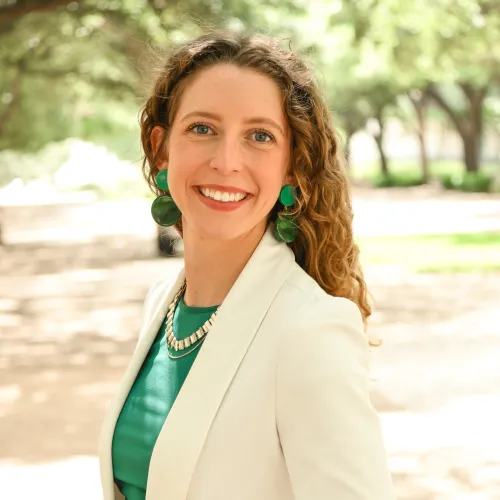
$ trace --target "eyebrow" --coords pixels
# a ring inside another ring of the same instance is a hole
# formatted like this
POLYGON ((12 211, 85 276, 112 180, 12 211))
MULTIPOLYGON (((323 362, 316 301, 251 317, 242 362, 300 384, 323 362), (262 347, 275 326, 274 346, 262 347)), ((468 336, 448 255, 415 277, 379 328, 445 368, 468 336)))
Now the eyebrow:
MULTIPOLYGON (((285 135, 283 128, 275 121, 269 118, 263 117, 253 117, 245 120, 244 121, 245 124, 266 124, 277 128, 284 137, 285 135)), ((186 120, 195 116, 208 118, 209 119, 213 119, 218 121, 222 121, 221 117, 217 114, 208 112, 200 111, 195 111, 187 114, 181 119, 181 123, 186 120)))

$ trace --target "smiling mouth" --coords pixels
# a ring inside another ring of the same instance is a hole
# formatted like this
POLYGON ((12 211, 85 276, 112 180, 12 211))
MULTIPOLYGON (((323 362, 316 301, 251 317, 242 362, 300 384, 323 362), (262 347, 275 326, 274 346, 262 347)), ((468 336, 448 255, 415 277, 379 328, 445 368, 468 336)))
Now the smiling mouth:
POLYGON ((199 187, 198 189, 201 194, 206 197, 210 199, 224 203, 239 202, 248 197, 248 193, 242 192, 229 192, 210 189, 209 188, 199 187))

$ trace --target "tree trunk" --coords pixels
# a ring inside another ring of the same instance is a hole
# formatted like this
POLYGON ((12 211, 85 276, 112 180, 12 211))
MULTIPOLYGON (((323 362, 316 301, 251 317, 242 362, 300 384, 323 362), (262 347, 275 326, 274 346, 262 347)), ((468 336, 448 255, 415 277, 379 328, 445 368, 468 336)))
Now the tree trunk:
POLYGON ((10 92, 11 98, 9 102, 5 104, 5 106, 0 114, 0 138, 5 132, 5 127, 13 114, 14 114, 15 110, 21 99, 21 88, 24 76, 25 77, 27 54, 17 61, 16 73, 10 85, 10 92))
POLYGON ((428 103, 426 94, 421 91, 416 92, 409 92, 408 95, 415 109, 417 120, 417 130, 416 130, 419 146, 420 160, 420 164, 423 182, 428 183, 430 179, 429 163, 428 158, 426 138, 426 112, 428 103))
POLYGON ((479 171, 480 157, 480 138, 477 134, 471 133, 473 134, 466 134, 462 136, 464 156, 464 160, 467 172, 475 173, 479 171))
POLYGON ((348 168, 349 167, 351 166, 350 160, 351 146, 351 140, 356 131, 358 131, 350 127, 347 127, 345 133, 344 148, 344 152, 348 168))
POLYGON ((346 160, 346 164, 350 169, 351 164, 350 163, 350 149, 351 137, 353 137, 349 134, 346 134, 345 140, 344 143, 344 155, 346 160))
POLYGON ((441 94, 433 85, 429 86, 429 93, 435 101, 446 113, 455 127, 461 138, 463 143, 464 161, 467 172, 478 172, 480 165, 482 139, 483 125, 484 120, 483 111, 483 105, 489 88, 488 84, 478 88, 467 82, 458 84, 462 90, 468 102, 468 106, 466 112, 463 116, 456 111, 451 106, 441 94))
POLYGON ((379 152, 380 158, 380 166, 382 175, 385 177, 389 176, 389 170, 387 157, 384 151, 383 144, 381 139, 380 136, 376 136, 378 137, 374 137, 379 152))
POLYGON ((23 79, 25 63, 24 60, 20 60, 18 66, 17 72, 11 84, 10 89, 11 98, 9 102, 5 104, 4 108, 0 113, 0 138, 4 134, 6 125, 11 117, 13 116, 15 109, 18 104, 20 100, 21 94, 21 84, 23 79))
POLYGON ((460 84, 461 87, 469 102, 468 118, 463 127, 462 137, 464 148, 464 159, 467 172, 478 172, 480 167, 483 125, 483 105, 487 92, 487 87, 477 89, 467 84, 460 84))
POLYGON ((389 173, 389 168, 388 159, 384 149, 384 135, 385 131, 382 110, 375 116, 378 126, 378 130, 372 135, 376 143, 380 158, 380 166, 383 177, 388 177, 390 172, 389 173))
POLYGON ((421 128, 426 126, 422 123, 421 123, 418 130, 417 135, 419 143, 420 160, 420 164, 423 182, 427 184, 430 180, 430 174, 428 158, 427 147, 425 137, 425 128, 421 128))

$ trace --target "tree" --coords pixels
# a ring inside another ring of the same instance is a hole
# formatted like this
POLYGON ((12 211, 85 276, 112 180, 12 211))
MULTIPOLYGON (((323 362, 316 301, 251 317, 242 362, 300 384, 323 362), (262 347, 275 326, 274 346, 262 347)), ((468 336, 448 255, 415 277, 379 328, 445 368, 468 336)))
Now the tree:
POLYGON ((493 82, 499 73, 500 53, 500 13, 498 0, 464 0, 458 3, 451 0, 425 0, 404 9, 395 2, 387 0, 387 4, 391 5, 397 22, 392 28, 397 35, 398 43, 393 46, 393 54, 395 65, 405 70, 418 74, 429 82, 426 92, 444 112, 462 140, 464 161, 467 171, 476 173, 479 169, 482 137, 484 128, 484 103, 493 82))
POLYGON ((240 28, 247 26, 270 26, 285 32, 291 24, 280 22, 282 12, 289 11, 291 20, 295 12, 300 13, 300 5, 293 0, 274 0, 256 9, 258 1, 222 0, 216 3, 199 0, 134 0, 123 2, 108 0, 52 1, 18 0, 0 4, 0 148, 12 147, 26 149, 36 149, 48 141, 60 138, 60 129, 69 136, 76 131, 81 108, 90 110, 100 95, 137 109, 139 99, 150 80, 150 69, 145 66, 154 56, 151 46, 161 46, 201 31, 200 25, 240 28), (45 90, 42 101, 36 89, 45 90), (40 120, 44 127, 40 130, 40 120))
POLYGON ((429 96, 425 90, 415 89, 410 89, 406 94, 415 111, 416 121, 416 125, 415 129, 418 140, 420 156, 420 168, 423 182, 427 184, 430 180, 430 174, 426 138, 426 120, 427 110, 429 106, 429 96))
POLYGON ((0 148, 11 147, 30 150, 36 149, 48 141, 65 137, 73 132, 75 123, 74 108, 78 103, 92 98, 98 88, 122 99, 132 99, 140 77, 128 61, 129 42, 120 44, 112 27, 108 26, 104 35, 98 28, 102 27, 98 18, 85 16, 79 19, 66 10, 50 15, 43 15, 42 23, 38 14, 26 16, 16 21, 16 30, 7 30, 1 35, 0 56, 2 71, 0 75, 0 148))
POLYGON ((481 158, 481 146, 484 127, 484 102, 489 90, 489 84, 480 85, 464 81, 455 84, 463 93, 463 104, 454 106, 452 102, 446 95, 440 87, 434 84, 428 86, 427 92, 445 113, 449 118, 455 129, 462 139, 464 160, 467 172, 478 172, 481 158))
POLYGON ((348 3, 343 3, 342 8, 329 16, 325 30, 326 34, 319 34, 317 43, 318 63, 324 76, 326 90, 331 108, 338 118, 345 135, 347 156, 350 151, 350 139, 358 130, 365 129, 373 138, 379 153, 381 174, 386 178, 390 173, 389 162, 385 147, 386 121, 400 91, 397 83, 387 71, 387 66, 382 54, 374 53, 370 40, 364 38, 368 24, 368 20, 363 11, 348 3), (331 42, 325 44, 325 38, 331 42))
MULTIPOLYGON (((361 47, 369 47, 373 58, 385 68, 386 76, 392 78, 396 85, 408 92, 421 91, 442 109, 463 141, 463 156, 467 171, 476 172, 479 168, 481 140, 484 127, 484 103, 494 81, 498 82, 500 70, 500 2, 496 0, 425 0, 407 3, 396 0, 365 0, 357 2, 343 2, 342 9, 331 18, 332 25, 348 25, 352 27, 355 42, 361 47)), ((418 120, 422 119, 421 108, 415 108, 418 120)))

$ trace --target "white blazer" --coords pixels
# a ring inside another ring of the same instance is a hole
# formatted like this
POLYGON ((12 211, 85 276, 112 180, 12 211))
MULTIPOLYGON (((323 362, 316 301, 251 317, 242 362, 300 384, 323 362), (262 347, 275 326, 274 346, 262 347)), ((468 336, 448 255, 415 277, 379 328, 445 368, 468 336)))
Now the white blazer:
MULTIPOLYGON (((390 500, 394 498, 378 417, 369 400, 368 346, 359 309, 350 300, 329 296, 295 262, 293 252, 268 231, 219 309, 218 316, 197 357, 160 433, 153 452, 149 470, 146 500, 390 500)), ((182 270, 174 283, 164 279, 151 288, 145 303, 139 342, 103 424, 99 448, 101 475, 104 500, 123 498, 114 485, 111 452, 115 423, 134 380, 166 314, 167 308, 185 278, 182 270)))

